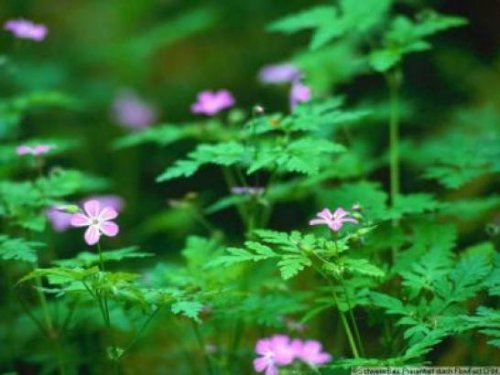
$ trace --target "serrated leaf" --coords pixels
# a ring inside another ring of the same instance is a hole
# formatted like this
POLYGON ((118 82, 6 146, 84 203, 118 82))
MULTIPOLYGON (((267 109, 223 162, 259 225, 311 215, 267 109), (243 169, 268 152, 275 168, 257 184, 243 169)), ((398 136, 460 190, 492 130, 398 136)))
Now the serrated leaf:
POLYGON ((171 305, 171 311, 175 314, 181 314, 199 323, 200 322, 199 315, 203 308, 203 304, 199 302, 195 301, 179 301, 171 305))
MULTIPOLYGON (((126 259, 138 259, 152 256, 155 254, 136 251, 139 247, 129 247, 115 250, 107 250, 102 252, 102 259, 106 264, 107 262, 120 261, 126 259)), ((73 267, 87 267, 100 264, 101 258, 98 253, 84 252, 80 252, 76 257, 71 259, 57 260, 52 263, 66 268, 73 267)))
POLYGON ((206 164, 213 164, 225 166, 229 166, 237 163, 243 161, 248 150, 240 143, 231 141, 217 144, 200 144, 193 152, 189 153, 187 160, 179 160, 171 167, 157 177, 157 182, 165 181, 180 177, 190 177, 202 166, 206 164))
POLYGON ((36 249, 45 246, 45 244, 38 242, 27 241, 21 238, 10 238, 4 235, 0 235, 0 259, 7 260, 15 260, 29 263, 36 264, 38 258, 36 249))

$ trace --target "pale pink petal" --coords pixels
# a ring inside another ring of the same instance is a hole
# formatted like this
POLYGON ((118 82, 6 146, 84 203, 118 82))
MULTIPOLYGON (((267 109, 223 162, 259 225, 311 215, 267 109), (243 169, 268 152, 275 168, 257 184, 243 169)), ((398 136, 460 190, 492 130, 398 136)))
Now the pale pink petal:
POLYGON ((22 145, 23 146, 18 146, 16 149, 16 153, 19 155, 25 155, 33 152, 32 148, 28 146, 22 145))
POLYGON ((70 222, 71 226, 78 227, 89 226, 91 223, 91 221, 86 215, 79 213, 71 215, 71 217, 70 222))
POLYGON ((268 359, 264 357, 262 357, 254 359, 253 364, 254 369, 256 372, 260 372, 264 371, 269 364, 269 359, 268 359))
POLYGON ((87 214, 90 218, 97 218, 100 212, 100 205, 99 201, 95 200, 89 200, 84 203, 84 209, 87 214))
POLYGON ((267 339, 260 339, 262 340, 258 340, 255 347, 255 352, 259 354, 264 355, 271 351, 271 344, 269 340, 267 339))
POLYGON ((328 208, 326 208, 319 212, 317 216, 324 219, 329 220, 333 218, 334 216, 328 208))
POLYGON ((265 373, 265 375, 278 375, 278 370, 276 366, 273 365, 275 364, 270 364, 265 373))
POLYGON ((346 217, 341 220, 344 222, 348 222, 356 224, 359 222, 355 219, 350 217, 346 217))
POLYGON ((314 340, 308 340, 304 342, 302 350, 303 355, 307 357, 320 351, 321 351, 322 346, 321 345, 318 341, 314 340))
POLYGON ((117 224, 113 222, 109 221, 104 221, 106 222, 102 222, 99 226, 100 231, 107 236, 112 237, 117 235, 119 231, 119 228, 117 224))
POLYGON ((101 235, 97 226, 93 225, 90 225, 85 232, 84 237, 85 240, 88 245, 92 245, 96 244, 99 240, 100 236, 101 235))
POLYGON ((118 214, 113 208, 109 207, 104 207, 99 214, 98 218, 102 221, 106 221, 111 220, 117 217, 119 215, 118 214))
POLYGON ((323 364, 331 361, 332 357, 330 354, 321 352, 315 355, 313 364, 323 364))
POLYGON ((314 219, 309 221, 309 225, 313 225, 328 224, 328 222, 324 219, 314 219))
POLYGON ((298 356, 301 352, 303 347, 303 343, 302 340, 298 339, 295 339, 291 342, 290 347, 294 354, 294 356, 298 356))
POLYGON ((329 228, 333 230, 334 231, 339 231, 342 227, 342 222, 336 221, 332 221, 328 223, 329 228))
POLYGON ((334 218, 342 218, 348 214, 343 208, 340 207, 336 209, 333 215, 334 218))

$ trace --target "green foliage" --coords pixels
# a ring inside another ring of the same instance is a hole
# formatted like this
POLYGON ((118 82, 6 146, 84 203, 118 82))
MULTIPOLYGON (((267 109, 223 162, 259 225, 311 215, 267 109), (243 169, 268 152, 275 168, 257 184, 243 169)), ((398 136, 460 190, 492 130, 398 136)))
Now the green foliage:
POLYGON ((249 166, 248 173, 251 174, 264 168, 281 172, 298 173, 314 175, 319 173, 320 169, 330 161, 329 155, 336 154, 344 151, 344 147, 326 140, 307 138, 303 138, 298 140, 292 141, 284 145, 271 145, 260 148, 257 153, 256 158, 249 166))
POLYGON ((352 31, 364 33, 376 26, 383 20, 391 4, 391 0, 371 0, 361 3, 355 0, 342 0, 339 8, 332 6, 318 6, 284 18, 274 22, 270 25, 269 30, 287 33, 294 33, 306 29, 312 29, 314 33, 310 43, 310 48, 315 49, 319 48, 327 44, 333 39, 352 31))
POLYGON ((203 308, 203 304, 195 301, 180 301, 174 303, 171 308, 172 312, 175 314, 181 314, 197 322, 200 322, 199 315, 203 308))
POLYGON ((0 235, 0 259, 7 260, 15 260, 32 264, 36 264, 38 258, 36 249, 44 246, 44 243, 37 242, 27 241, 21 238, 10 238, 4 235, 0 235))
POLYGON ((194 136, 199 132, 198 128, 199 124, 183 124, 179 125, 169 124, 164 124, 139 132, 128 134, 114 141, 113 145, 115 149, 121 149, 147 143, 155 143, 161 146, 166 146, 183 139, 194 136))
POLYGON ((157 179, 158 182, 166 181, 172 179, 180 177, 190 177, 202 166, 208 164, 214 164, 224 166, 228 166, 233 165, 242 160, 247 153, 246 149, 241 143, 235 142, 227 142, 213 145, 207 144, 201 144, 196 149, 188 155, 189 159, 177 161, 174 165, 162 173, 157 179))
POLYGON ((417 23, 404 16, 398 16, 394 18, 388 30, 384 36, 384 44, 383 48, 373 51, 369 57, 369 61, 373 68, 378 72, 385 72, 389 70, 399 63, 406 54, 428 50, 432 46, 424 39, 440 31, 455 27, 466 25, 466 20, 460 17, 441 15, 435 12, 427 12, 419 15, 417 23))
MULTIPOLYGON (((100 264, 101 258, 97 253, 81 252, 75 257, 70 259, 53 261, 53 263, 61 267, 68 268, 74 267, 75 268, 85 268, 100 264)), ((127 259, 138 259, 152 256, 152 253, 139 252, 137 247, 129 247, 120 249, 103 251, 102 256, 102 262, 110 262, 121 261, 127 259)))

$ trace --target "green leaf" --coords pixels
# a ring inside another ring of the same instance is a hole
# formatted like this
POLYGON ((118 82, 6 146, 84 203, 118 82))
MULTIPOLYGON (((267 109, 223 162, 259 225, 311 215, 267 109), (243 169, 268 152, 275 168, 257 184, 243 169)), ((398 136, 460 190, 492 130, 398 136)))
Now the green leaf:
POLYGON ((203 304, 199 302, 195 301, 179 301, 174 303, 171 307, 171 311, 175 314, 181 314, 199 323, 200 322, 199 315, 203 308, 203 304))
POLYGON ((375 71, 380 72, 386 72, 394 66, 401 60, 402 56, 401 50, 386 48, 388 49, 384 49, 376 50, 370 53, 369 58, 369 63, 371 64, 375 71))
POLYGON ((292 172, 310 175, 318 174, 323 166, 328 165, 330 161, 330 155, 341 153, 346 149, 343 146, 323 139, 307 138, 302 138, 292 141, 285 145, 270 145, 259 150, 255 160, 251 163, 247 173, 251 174, 259 170, 264 168, 272 170, 274 168, 282 172, 292 172))
POLYGON ((287 280, 297 275, 301 271, 305 268, 312 266, 312 262, 307 258, 301 255, 287 255, 282 258, 278 263, 278 267, 280 268, 280 272, 283 279, 287 280))
POLYGON ((47 278, 51 284, 66 284, 71 283, 77 281, 81 281, 100 272, 98 267, 93 267, 88 269, 80 268, 53 268, 37 269, 33 271, 29 274, 22 278, 18 283, 26 282, 35 278, 42 277, 47 277, 47 278))
MULTIPOLYGON (((102 259, 106 264, 107 262, 120 261, 126 259, 138 259, 152 256, 155 254, 149 253, 139 252, 137 247, 129 247, 120 249, 103 251, 102 254, 102 259)), ((76 267, 87 267, 100 264, 100 258, 97 253, 81 252, 76 257, 71 259, 57 260, 53 262, 55 264, 65 268, 76 267)))
POLYGON ((382 269, 371 263, 368 259, 358 258, 344 258, 343 262, 347 270, 352 273, 375 277, 384 277, 385 273, 382 269))
POLYGON ((224 166, 229 166, 235 164, 244 160, 248 150, 240 143, 231 141, 217 144, 201 144, 192 152, 187 155, 189 159, 177 161, 174 165, 158 176, 157 181, 160 182, 169 180, 180 177, 191 177, 202 166, 206 164, 214 164, 224 166))
POLYGON ((0 259, 7 260, 15 260, 35 264, 37 263, 37 248, 45 246, 45 244, 39 242, 35 242, 27 241, 23 239, 19 238, 10 238, 4 235, 0 235, 0 259))
POLYGON ((146 143, 155 143, 161 146, 166 146, 175 142, 193 135, 199 125, 183 124, 178 125, 172 124, 164 124, 137 132, 131 133, 119 138, 113 142, 113 147, 116 149, 126 148, 146 143))

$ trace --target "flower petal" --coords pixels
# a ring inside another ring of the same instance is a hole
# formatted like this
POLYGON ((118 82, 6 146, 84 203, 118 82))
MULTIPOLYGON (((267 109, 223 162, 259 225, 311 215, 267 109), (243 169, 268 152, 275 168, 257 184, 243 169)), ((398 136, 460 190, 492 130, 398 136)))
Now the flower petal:
POLYGON ((90 218, 94 218, 98 217, 100 210, 100 205, 99 201, 95 200, 89 200, 84 203, 84 209, 87 214, 90 218))
POLYGON ((91 220, 85 215, 81 213, 77 213, 72 215, 71 216, 70 222, 71 226, 78 227, 88 226, 91 225, 91 220))
POLYGON ((267 358, 263 357, 259 357, 259 358, 254 359, 253 364, 254 369, 256 372, 260 372, 264 371, 269 364, 269 360, 267 358))
POLYGON ((333 214, 333 217, 336 218, 342 218, 348 214, 342 207, 338 207, 333 214))
POLYGON ((342 218, 342 222, 347 222, 357 224, 358 222, 355 218, 349 217, 344 217, 346 218, 342 218))
POLYGON ((117 217, 119 215, 118 214, 113 208, 109 207, 104 207, 100 212, 98 218, 102 221, 106 221, 111 220, 117 217))
POLYGON ((339 231, 342 227, 343 224, 342 221, 334 220, 329 222, 328 221, 328 225, 331 230, 335 231, 339 231))
POLYGON ((95 225, 90 225, 85 232, 84 237, 85 240, 88 245, 92 245, 96 244, 99 240, 100 236, 101 235, 97 226, 95 225))
POLYGON ((313 225, 328 224, 328 223, 329 222, 324 219, 314 219, 309 221, 309 225, 313 225))
POLYGON ((325 208, 317 214, 317 216, 326 220, 329 220, 333 218, 334 216, 328 208, 325 208))
POLYGON ((107 236, 112 237, 117 235, 119 231, 119 228, 117 224, 113 222, 109 221, 104 221, 99 225, 99 229, 103 234, 107 236))
POLYGON ((278 371, 277 367, 273 364, 270 364, 267 368, 265 375, 278 375, 278 371))

